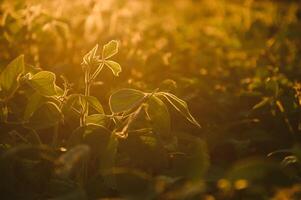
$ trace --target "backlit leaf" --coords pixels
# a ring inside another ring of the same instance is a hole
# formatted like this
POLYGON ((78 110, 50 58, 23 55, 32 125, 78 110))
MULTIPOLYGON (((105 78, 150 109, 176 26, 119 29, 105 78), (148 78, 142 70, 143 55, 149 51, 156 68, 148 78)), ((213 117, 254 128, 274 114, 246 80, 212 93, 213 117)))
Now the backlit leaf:
POLYGON ((2 71, 0 75, 0 87, 2 91, 3 92, 4 92, 6 96, 11 96, 15 91, 18 88, 19 84, 18 80, 21 74, 23 73, 24 69, 24 57, 25 56, 21 55, 8 64, 2 71))
POLYGON ((108 60, 110 61, 105 61, 106 66, 110 68, 115 76, 119 76, 119 74, 122 70, 120 65, 116 62, 112 61, 108 60))
POLYGON ((105 45, 104 45, 103 49, 102 56, 103 59, 107 59, 113 56, 118 53, 118 42, 115 40, 113 40, 111 41, 105 45))
POLYGON ((142 92, 137 90, 131 89, 120 89, 111 95, 109 100, 110 108, 113 113, 117 113, 126 111, 131 109, 139 105, 143 100, 146 95, 142 92))
POLYGON ((157 96, 162 96, 179 112, 189 121, 193 124, 199 127, 201 127, 199 123, 196 120, 191 114, 188 108, 188 106, 186 102, 185 101, 170 93, 162 92, 160 92, 155 94, 157 96))
POLYGON ((53 96, 57 95, 57 92, 55 83, 56 77, 54 73, 47 71, 41 71, 31 76, 28 81, 29 85, 39 93, 44 96, 53 96))
POLYGON ((35 93, 31 95, 28 99, 28 102, 25 108, 24 115, 23 117, 26 122, 39 107, 41 105, 43 97, 42 99, 42 97, 39 93, 35 92, 35 93))
POLYGON ((93 96, 80 96, 83 98, 88 102, 91 107, 95 109, 95 110, 101 114, 105 113, 104 112, 103 108, 101 104, 97 98, 93 96))
POLYGON ((98 44, 84 56, 83 59, 82 65, 93 66, 98 65, 100 63, 99 58, 100 57, 96 55, 98 48, 98 44))
POLYGON ((105 126, 108 118, 103 114, 92 114, 94 115, 90 115, 86 117, 86 122, 88 125, 91 124, 105 126))

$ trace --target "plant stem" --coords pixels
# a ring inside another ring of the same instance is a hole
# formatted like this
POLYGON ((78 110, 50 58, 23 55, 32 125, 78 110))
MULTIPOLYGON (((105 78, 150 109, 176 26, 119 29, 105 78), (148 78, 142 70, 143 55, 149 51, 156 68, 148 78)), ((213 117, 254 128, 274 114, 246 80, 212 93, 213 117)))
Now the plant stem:
POLYGON ((129 116, 127 123, 120 132, 115 132, 116 135, 121 138, 126 139, 128 137, 128 133, 130 126, 138 116, 142 109, 144 105, 143 104, 139 106, 135 112, 129 116))
MULTIPOLYGON (((90 68, 87 68, 85 71, 85 89, 84 96, 86 97, 90 95, 90 91, 91 83, 92 82, 89 75, 90 75, 90 68)), ((85 126, 86 124, 86 117, 88 116, 89 112, 89 104, 87 100, 85 100, 85 101, 81 117, 80 124, 81 126, 85 126)))
MULTIPOLYGON (((57 122, 54 127, 54 134, 52 140, 52 145, 53 147, 57 147, 58 145, 59 132, 59 128, 60 122, 57 122)), ((63 102, 64 101, 60 102, 60 106, 59 107, 61 111, 63 107, 63 102)), ((64 97, 68 94, 66 93, 65 92, 66 92, 66 87, 64 92, 65 93, 63 97, 64 97)))
POLYGON ((93 82, 94 80, 98 75, 103 68, 104 67, 104 63, 106 62, 102 61, 101 65, 98 67, 91 77, 90 82, 93 82))
MULTIPOLYGON (((102 61, 101 65, 98 67, 92 75, 90 78, 90 68, 86 68, 85 73, 85 91, 84 95, 85 97, 90 96, 90 89, 93 82, 103 68, 104 66, 104 61, 102 61)), ((86 117, 88 116, 89 112, 89 105, 88 101, 85 100, 85 102, 82 114, 80 120, 80 126, 82 126, 86 125, 86 117)))

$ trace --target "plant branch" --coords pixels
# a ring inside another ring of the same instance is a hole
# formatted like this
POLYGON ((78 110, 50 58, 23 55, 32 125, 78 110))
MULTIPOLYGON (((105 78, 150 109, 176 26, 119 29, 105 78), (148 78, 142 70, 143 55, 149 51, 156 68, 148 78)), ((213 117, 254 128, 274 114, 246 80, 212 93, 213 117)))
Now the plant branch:
POLYGON ((105 61, 103 60, 102 60, 100 65, 99 66, 95 71, 91 77, 90 80, 90 82, 93 82, 101 71, 103 69, 105 61))

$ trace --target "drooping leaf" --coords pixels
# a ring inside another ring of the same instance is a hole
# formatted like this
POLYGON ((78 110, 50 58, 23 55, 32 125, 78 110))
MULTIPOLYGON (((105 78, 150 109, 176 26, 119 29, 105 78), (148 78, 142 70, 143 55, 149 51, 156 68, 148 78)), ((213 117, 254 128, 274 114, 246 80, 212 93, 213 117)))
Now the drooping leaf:
POLYGON ((47 102, 43 104, 33 113, 33 114, 29 120, 28 124, 27 122, 27 126, 28 126, 35 129, 43 129, 51 127, 57 124, 62 118, 62 114, 60 110, 57 105, 52 102, 47 102))
POLYGON ((146 95, 146 94, 140 91, 132 89, 121 89, 115 92, 111 95, 109 100, 110 108, 113 113, 117 113, 126 111, 131 109, 139 105, 143 100, 146 95))
POLYGON ((113 73, 115 76, 119 76, 119 74, 122 70, 121 66, 116 62, 109 60, 107 61, 105 61, 105 65, 110 68, 113 73))
POLYGON ((189 121, 193 124, 199 127, 201 127, 199 123, 196 120, 191 114, 188 108, 188 106, 186 102, 185 101, 170 93, 164 92, 159 92, 155 94, 155 96, 162 97, 163 97, 179 112, 189 121))
POLYGON ((53 96, 57 95, 57 92, 55 83, 56 77, 54 73, 47 71, 41 71, 31 76, 28 81, 29 85, 43 96, 53 96))
POLYGON ((24 69, 24 56, 22 55, 16 58, 5 67, 2 71, 0 75, 0 87, 3 93, 4 91, 5 95, 6 96, 11 96, 19 86, 19 80, 18 80, 21 74, 23 73, 24 69))
POLYGON ((68 96, 67 100, 63 108, 63 110, 67 112, 70 111, 71 107, 75 104, 78 103, 83 105, 81 106, 85 106, 85 103, 89 103, 89 107, 90 106, 94 109, 101 114, 104 114, 104 112, 103 108, 101 104, 97 98, 93 96, 85 96, 81 94, 73 94, 69 96, 68 96))
POLYGON ((97 98, 93 96, 83 96, 82 94, 81 98, 83 98, 88 102, 91 107, 95 109, 95 110, 101 114, 104 114, 104 112, 103 108, 101 104, 97 98))
POLYGON ((103 59, 107 59, 113 56, 118 53, 118 42, 115 40, 113 40, 111 41, 105 45, 104 45, 103 49, 102 56, 103 59))
POLYGON ((157 97, 153 96, 147 101, 148 106, 147 109, 147 113, 151 121, 152 125, 153 131, 160 136, 160 138, 166 139, 170 137, 170 131, 171 127, 170 120, 170 115, 168 110, 166 106, 162 100, 157 97))
POLYGON ((23 119, 26 121, 28 121, 28 120, 32 115, 39 107, 42 103, 42 99, 43 99, 41 95, 37 92, 34 93, 29 97, 28 102, 25 108, 23 119))
POLYGON ((90 115, 86 117, 86 122, 88 125, 91 124, 96 125, 105 126, 107 121, 107 117, 103 114, 92 114, 94 115, 90 115))

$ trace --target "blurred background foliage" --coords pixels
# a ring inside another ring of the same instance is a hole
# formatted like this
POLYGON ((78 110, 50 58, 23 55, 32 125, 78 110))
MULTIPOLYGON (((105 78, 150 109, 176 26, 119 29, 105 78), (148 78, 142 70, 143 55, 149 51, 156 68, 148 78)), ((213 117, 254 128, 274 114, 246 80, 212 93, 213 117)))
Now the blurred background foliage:
MULTIPOLYGON (((152 91, 156 88, 174 93, 186 100, 193 114, 203 127, 198 129, 182 120, 178 114, 173 115, 173 134, 183 138, 182 152, 194 152, 187 160, 195 165, 185 166, 185 160, 178 159, 181 172, 161 172, 168 164, 163 151, 160 147, 149 150, 131 137, 123 147, 133 150, 129 150, 138 161, 137 166, 147 172, 150 165, 161 173, 149 176, 135 172, 129 183, 133 183, 132 188, 119 189, 126 196, 144 197, 164 199, 272 199, 299 199, 301 191, 300 182, 301 170, 299 160, 301 156, 300 142, 301 126, 300 116, 301 92, 301 1, 295 0, 166 0, 162 1, 150 0, 71 0, 0 0, 0 67, 5 66, 14 58, 21 54, 25 55, 26 64, 54 72, 58 75, 63 75, 74 84, 73 91, 83 91, 83 78, 80 65, 83 55, 97 43, 101 45, 112 39, 120 41, 120 52, 117 57, 118 62, 123 66, 123 71, 118 79, 109 75, 109 70, 102 72, 100 82, 91 90, 103 103, 107 102, 111 92, 119 88, 129 87, 146 91, 152 91), (196 177, 198 181, 181 183, 177 179, 181 175, 189 178, 196 177), (144 187, 142 194, 132 189, 139 186, 144 187)), ((106 189, 98 182, 87 187, 86 192, 91 199, 116 193, 106 189)), ((48 170, 47 159, 37 156, 43 164, 40 174, 48 170)), ((71 183, 66 183, 65 188, 72 188, 71 183)), ((123 177, 125 182, 128 177, 123 177)))

